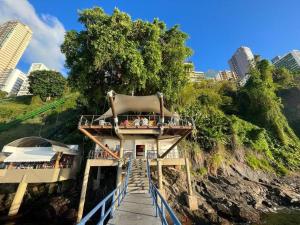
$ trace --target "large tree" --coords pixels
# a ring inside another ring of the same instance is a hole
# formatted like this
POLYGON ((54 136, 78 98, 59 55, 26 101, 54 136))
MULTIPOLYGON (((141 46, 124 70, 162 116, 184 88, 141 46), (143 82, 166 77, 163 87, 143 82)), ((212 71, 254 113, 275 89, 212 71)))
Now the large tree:
POLYGON ((35 71, 30 74, 29 78, 29 82, 30 86, 29 91, 34 95, 40 96, 43 101, 52 97, 60 97, 63 95, 65 88, 66 84, 66 80, 59 72, 53 71, 42 70, 40 71, 35 71))
POLYGON ((191 51, 185 44, 188 36, 180 30, 178 26, 167 29, 165 24, 157 19, 152 22, 139 20, 133 21, 128 14, 115 9, 112 15, 108 15, 100 8, 96 7, 91 9, 82 10, 79 14, 79 21, 83 26, 83 30, 79 31, 68 31, 61 49, 66 56, 66 65, 70 70, 69 79, 72 86, 78 88, 87 99, 91 106, 95 106, 102 102, 107 92, 112 89, 119 93, 141 95, 153 94, 158 91, 163 92, 168 102, 171 103, 175 102, 177 98, 177 94, 187 81, 186 73, 184 71, 184 63, 187 57, 191 55, 191 51))

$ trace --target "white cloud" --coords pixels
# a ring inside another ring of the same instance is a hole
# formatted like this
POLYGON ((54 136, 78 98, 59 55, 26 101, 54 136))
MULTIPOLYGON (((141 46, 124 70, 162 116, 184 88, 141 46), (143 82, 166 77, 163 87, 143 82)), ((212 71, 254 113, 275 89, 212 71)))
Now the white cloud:
POLYGON ((10 20, 18 20, 29 26, 32 29, 33 33, 32 39, 27 49, 24 54, 23 59, 28 63, 39 62, 43 63, 48 67, 59 71, 63 71, 64 63, 65 59, 64 55, 60 51, 60 46, 64 39, 65 29, 63 25, 57 18, 50 15, 38 15, 33 6, 26 0, 0 0, 0 23, 10 20))

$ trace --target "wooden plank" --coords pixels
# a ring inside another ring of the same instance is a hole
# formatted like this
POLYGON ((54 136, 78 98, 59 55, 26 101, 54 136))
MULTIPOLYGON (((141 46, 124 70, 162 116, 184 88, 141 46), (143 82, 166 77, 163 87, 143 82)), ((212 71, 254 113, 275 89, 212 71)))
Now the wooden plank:
POLYGON ((119 159, 119 156, 114 153, 108 148, 98 140, 86 130, 81 128, 78 129, 87 136, 97 144, 105 151, 110 155, 116 159, 119 159))

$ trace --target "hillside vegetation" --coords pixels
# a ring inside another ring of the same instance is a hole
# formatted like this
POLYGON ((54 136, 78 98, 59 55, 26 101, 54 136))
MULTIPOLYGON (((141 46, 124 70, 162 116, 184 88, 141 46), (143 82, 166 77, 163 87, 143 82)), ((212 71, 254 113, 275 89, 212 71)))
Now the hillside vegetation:
MULTIPOLYGON (((64 96, 66 99, 64 103, 56 108, 48 110, 48 111, 33 118, 29 119, 14 127, 0 133, 0 149, 6 144, 18 138, 29 136, 39 136, 69 143, 78 143, 76 136, 77 134, 77 125, 80 113, 80 112, 77 106, 78 93, 69 93, 64 96)), ((0 106, 0 124, 3 124, 13 120, 18 116, 32 111, 51 102, 44 102, 37 96, 22 96, 18 97, 15 97, 3 102, 0 106)), ((55 99, 51 100, 55 102, 55 99)))
POLYGON ((111 15, 105 13, 101 8, 96 7, 91 9, 85 9, 79 13, 79 21, 82 25, 82 30, 78 31, 71 30, 67 32, 61 51, 66 55, 66 65, 70 71, 69 78, 69 84, 81 93, 80 103, 90 112, 105 111, 108 105, 105 100, 107 91, 114 90, 118 93, 125 94, 146 95, 160 92, 164 94, 166 107, 183 115, 191 116, 195 119, 196 129, 192 137, 188 139, 191 151, 197 151, 201 149, 199 154, 210 153, 211 159, 202 170, 210 171, 209 164, 216 169, 224 161, 230 164, 230 156, 233 157, 235 150, 244 150, 243 159, 252 169, 285 174, 290 170, 297 170, 300 166, 300 144, 299 139, 290 125, 288 120, 283 113, 284 109, 280 97, 280 92, 292 88, 298 88, 298 76, 291 74, 288 70, 274 68, 268 61, 257 58, 256 65, 252 70, 250 78, 244 87, 240 87, 234 82, 215 82, 211 80, 206 80, 196 84, 188 83, 189 79, 184 63, 191 54, 191 49, 186 46, 187 35, 177 26, 168 29, 164 22, 156 19, 151 22, 139 20, 133 21, 129 15, 116 9, 111 15))
MULTIPOLYGON (((181 94, 181 98, 176 107, 182 114, 186 114, 194 117, 197 129, 192 141, 199 144, 200 148, 206 152, 210 152, 213 156, 213 167, 218 167, 222 160, 228 161, 228 157, 224 157, 220 156, 219 151, 223 148, 227 149, 227 155, 232 155, 230 151, 241 148, 245 149, 245 162, 252 168, 280 174, 286 174, 288 170, 297 170, 300 166, 300 144, 299 139, 292 128, 289 125, 288 121, 282 111, 285 111, 287 115, 292 109, 284 109, 280 98, 275 94, 292 88, 298 90, 297 82, 288 71, 280 69, 276 69, 266 61, 263 60, 257 63, 257 67, 252 69, 250 78, 244 87, 239 87, 233 82, 215 82, 207 80, 197 84, 189 84, 181 94), (284 79, 278 79, 279 74, 283 74, 284 79)), ((288 103, 293 100, 285 98, 288 103)), ((286 107, 291 107, 291 105, 286 104, 286 107)), ((209 172, 209 167, 205 169, 209 172)))

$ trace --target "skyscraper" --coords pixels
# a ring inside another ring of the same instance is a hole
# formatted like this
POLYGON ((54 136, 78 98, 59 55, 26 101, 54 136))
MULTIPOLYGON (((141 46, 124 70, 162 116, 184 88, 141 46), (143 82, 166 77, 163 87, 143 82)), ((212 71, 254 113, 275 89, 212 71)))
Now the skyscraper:
POLYGON ((31 29, 27 26, 17 21, 8 21, 0 26, 0 73, 6 70, 15 69, 16 66, 21 57, 29 43, 32 37, 32 33, 31 29))
POLYGON ((228 62, 232 71, 235 72, 235 73, 240 80, 246 78, 248 73, 249 73, 251 67, 254 63, 254 56, 250 48, 242 46, 243 47, 238 48, 234 54, 228 62))
POLYGON ((272 63, 278 68, 285 68, 293 72, 298 71, 300 71, 300 51, 298 50, 293 50, 282 57, 276 56, 273 60, 272 58, 272 63))

